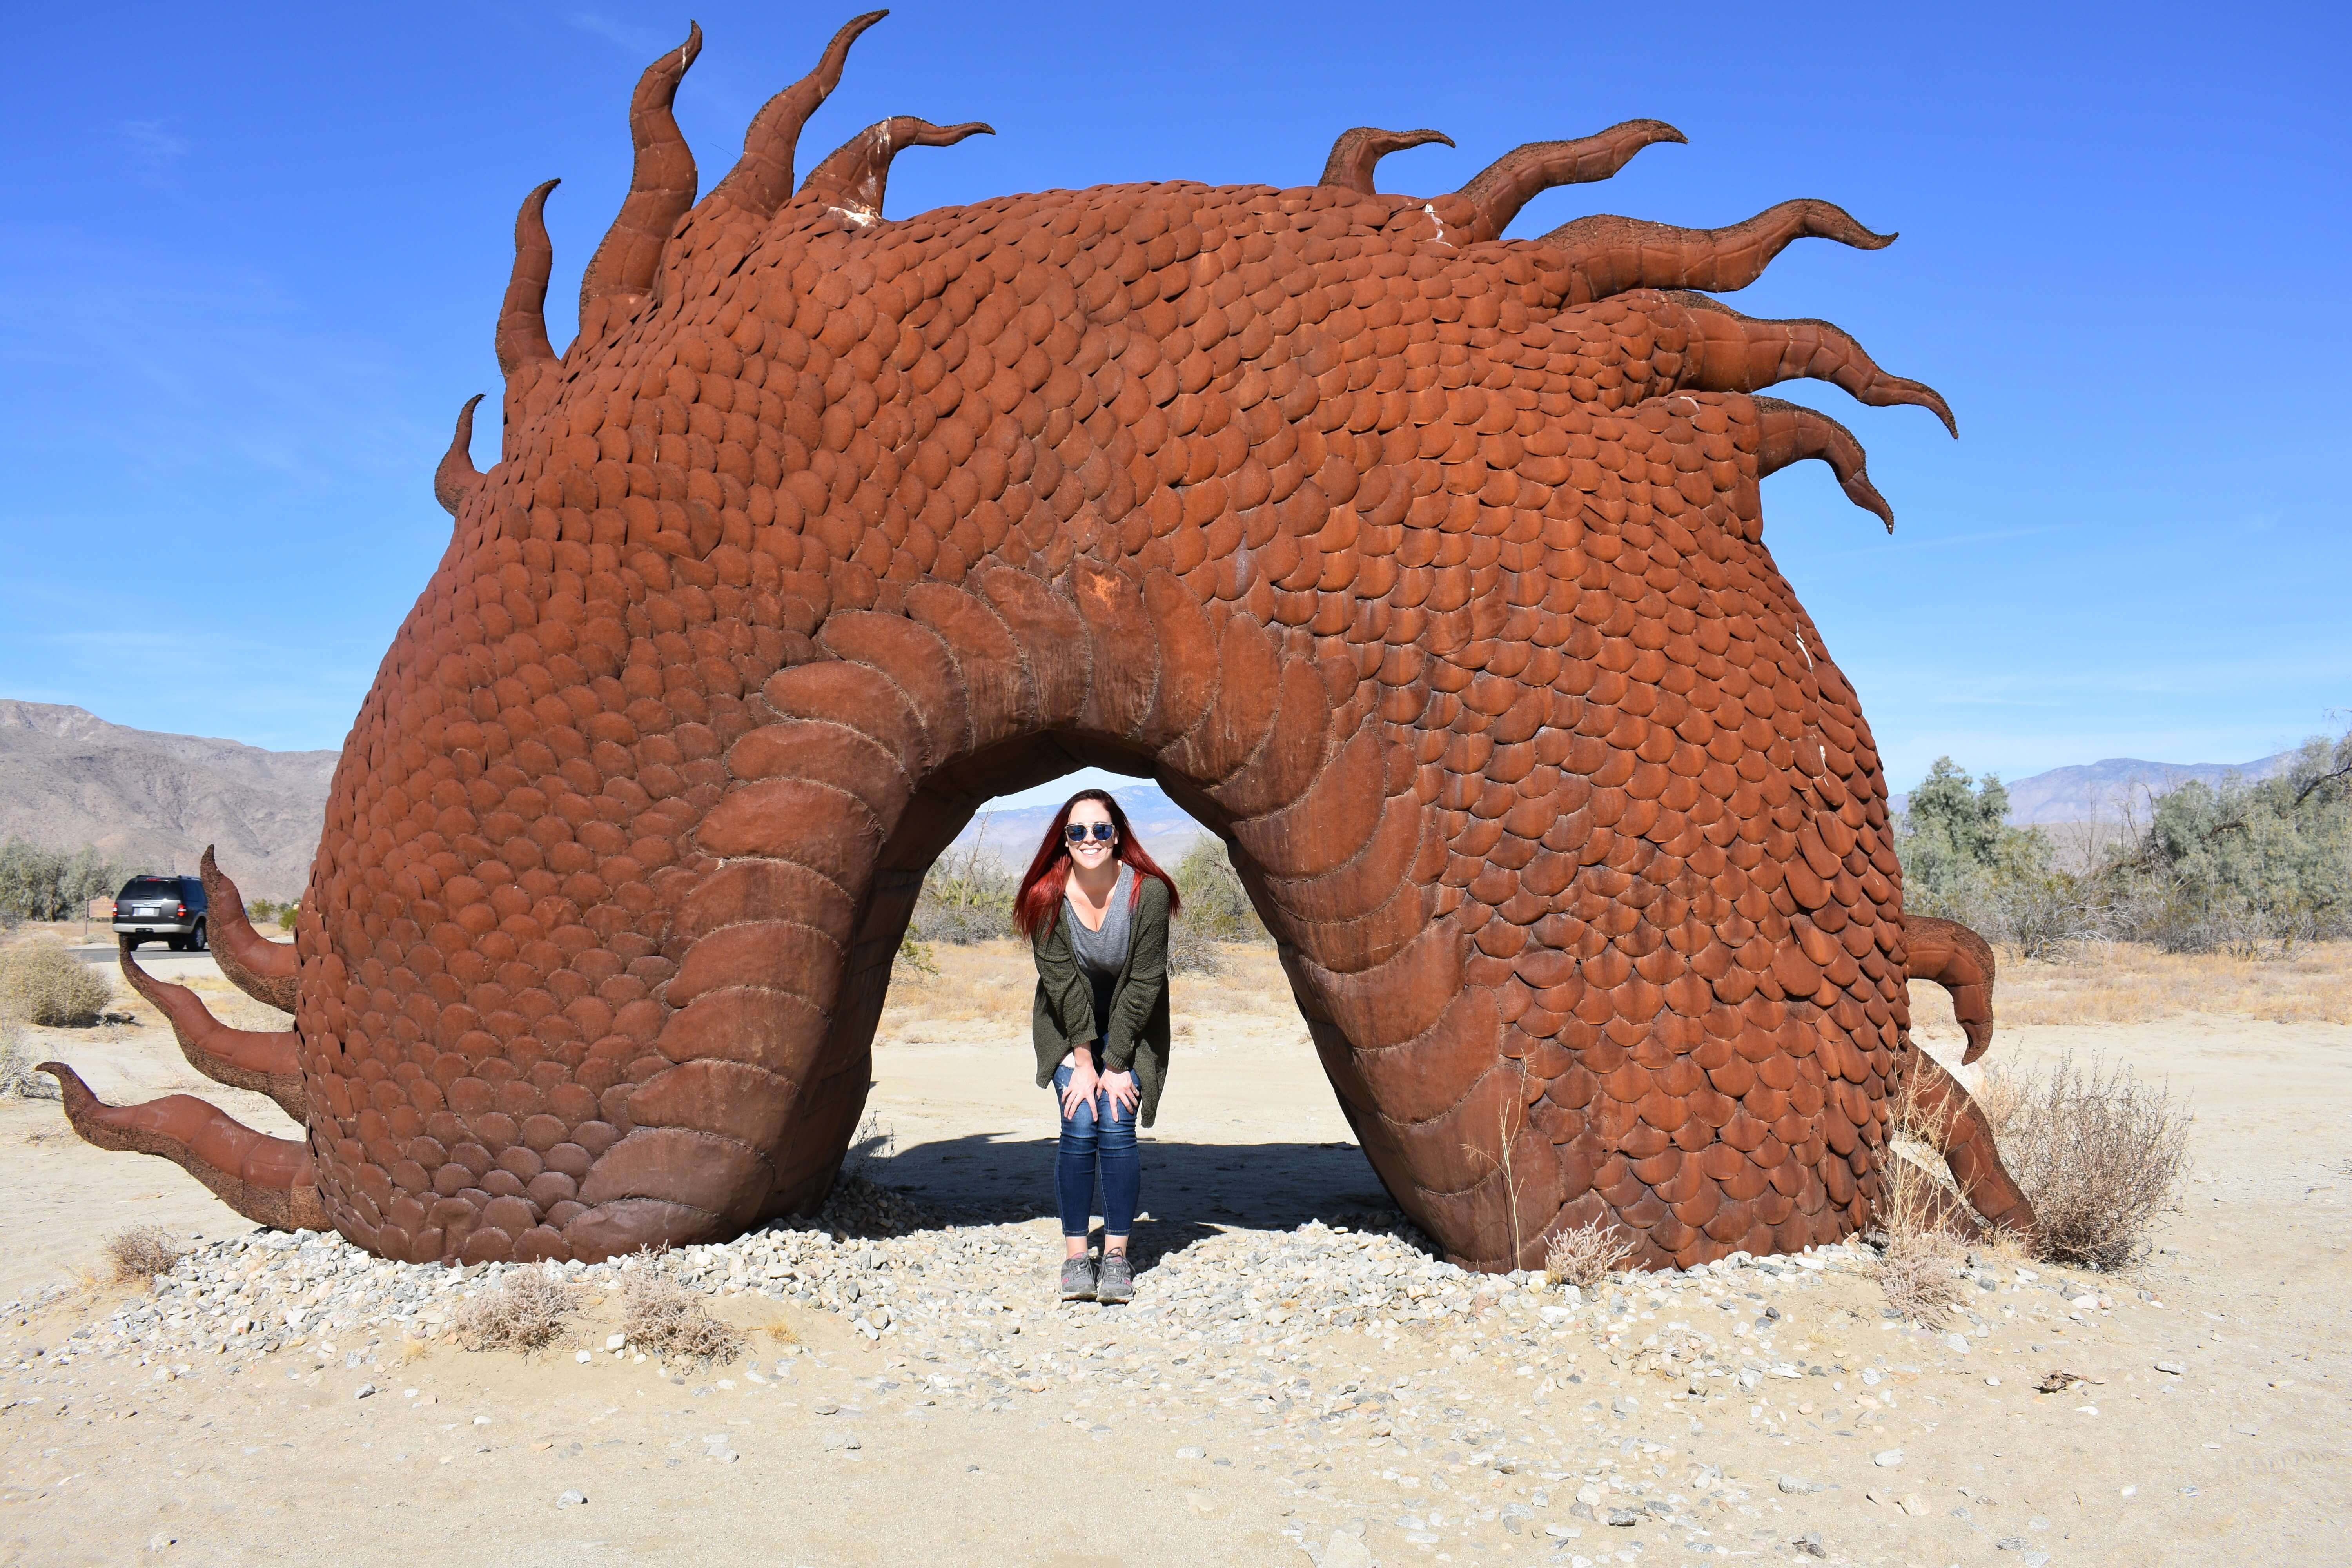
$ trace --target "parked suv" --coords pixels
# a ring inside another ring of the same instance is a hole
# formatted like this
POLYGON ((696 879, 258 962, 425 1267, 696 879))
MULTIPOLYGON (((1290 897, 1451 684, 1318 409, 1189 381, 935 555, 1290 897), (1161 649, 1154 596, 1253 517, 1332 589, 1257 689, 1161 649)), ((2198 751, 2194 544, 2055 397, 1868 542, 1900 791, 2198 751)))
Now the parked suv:
POLYGON ((135 949, 144 941, 163 937, 173 952, 200 952, 207 950, 206 900, 201 880, 194 877, 144 875, 133 878, 116 897, 113 928, 126 948, 135 949))

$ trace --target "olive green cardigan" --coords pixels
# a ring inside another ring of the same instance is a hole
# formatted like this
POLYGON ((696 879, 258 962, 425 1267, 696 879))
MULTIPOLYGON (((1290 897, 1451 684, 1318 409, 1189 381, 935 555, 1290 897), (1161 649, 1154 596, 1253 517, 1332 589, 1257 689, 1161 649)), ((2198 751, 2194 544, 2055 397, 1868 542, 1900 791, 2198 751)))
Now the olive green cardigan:
POLYGON ((1134 1070, 1139 1089, 1139 1121, 1152 1126, 1166 1071, 1171 1037, 1166 969, 1171 903, 1167 886, 1157 878, 1139 875, 1139 896, 1131 912, 1129 955, 1112 991, 1111 1016, 1107 1022, 1094 1018, 1092 987, 1076 960, 1063 923, 1068 907, 1064 900, 1032 942, 1039 977, 1033 1006, 1033 1035, 1037 1058, 1037 1086, 1048 1087, 1064 1058, 1077 1045, 1100 1039, 1104 1070, 1134 1070))

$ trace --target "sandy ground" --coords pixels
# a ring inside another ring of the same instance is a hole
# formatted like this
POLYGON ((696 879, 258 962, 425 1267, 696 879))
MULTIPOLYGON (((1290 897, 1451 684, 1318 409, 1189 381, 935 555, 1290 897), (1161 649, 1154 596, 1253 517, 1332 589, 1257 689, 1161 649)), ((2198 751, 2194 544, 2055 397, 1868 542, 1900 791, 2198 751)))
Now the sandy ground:
MULTIPOLYGON (((1654 1462, 1662 1483, 1709 1464, 1745 1485, 1744 1501, 1722 1503, 1708 1553, 1809 1563, 1790 1542, 1813 1532, 1829 1561, 1867 1564, 2350 1563, 2343 1296, 2352 1174, 2352 1026, 2187 1016, 2150 1023, 2004 1028, 1992 1058, 2015 1067, 2096 1051, 2167 1079, 2194 1111, 2195 1175, 2151 1262, 2131 1276, 2070 1280, 2112 1305, 2073 1308, 2049 1293, 2003 1294, 1998 1328, 1958 1356, 1883 1320, 1874 1289, 1851 1275, 1780 1303, 1782 1341, 1846 1367, 1886 1361, 1886 1374, 1685 1404, 1613 1350, 1576 1335, 1541 1378, 1511 1343, 1339 1331, 1233 1350, 1227 1372, 1285 1361, 1409 1386, 1432 1402, 1430 1437, 1339 1436, 1294 1416, 1244 1418, 1228 1399, 1136 1396, 1133 1378, 1045 1383, 1009 1411, 930 1405, 898 1363, 825 1312, 729 1300, 728 1312, 795 1338, 809 1352, 672 1380, 650 1367, 424 1347, 362 1370, 291 1352, 173 1375, 71 1355, 73 1329, 109 1315, 133 1288, 99 1282, 102 1238, 135 1221, 220 1237, 244 1224, 166 1163, 90 1151, 65 1131, 55 1103, 0 1103, 0 1175, 12 1200, 0 1300, 63 1293, 0 1324, 0 1563, 543 1561, 700 1562, 744 1552, 781 1564, 1306 1563, 1300 1535, 1333 1563, 1658 1563, 1696 1550, 1677 1537, 1597 1526, 1566 1512, 1580 1447, 1654 1462), (1576 1534, 1504 1533, 1494 1506, 1539 1495, 1547 1479, 1485 1468, 1437 1433, 1486 1416, 1565 1455, 1535 1526, 1557 1521, 1576 1534), (827 1405, 866 1401, 863 1448, 826 1448, 827 1405), (2042 1396, 2033 1384, 2060 1367, 2091 1380, 2087 1389, 2042 1396), (705 1458, 710 1436, 730 1435, 737 1463, 705 1458)), ((1179 981, 1179 1048, 1160 1126, 1148 1137, 1142 1256, 1161 1258, 1216 1232, 1285 1230, 1381 1203, 1286 999, 1247 963, 1223 983, 1179 981)), ((1031 1082, 1023 988, 1010 1011, 979 982, 1002 958, 950 954, 970 968, 900 992, 878 1047, 868 1144, 876 1177, 1050 1236, 1049 1109, 1031 1082)), ((107 1099, 199 1090, 255 1125, 287 1131, 274 1106, 194 1079, 149 1010, 134 1025, 42 1033, 36 1048, 71 1060, 107 1099)), ((1113 1344, 1148 1363, 1184 1347, 1127 1342, 1101 1308, 1050 1309, 1039 1279, 1039 1343, 1113 1344)), ((153 957, 151 967, 195 983, 229 1012, 208 960, 153 957)))

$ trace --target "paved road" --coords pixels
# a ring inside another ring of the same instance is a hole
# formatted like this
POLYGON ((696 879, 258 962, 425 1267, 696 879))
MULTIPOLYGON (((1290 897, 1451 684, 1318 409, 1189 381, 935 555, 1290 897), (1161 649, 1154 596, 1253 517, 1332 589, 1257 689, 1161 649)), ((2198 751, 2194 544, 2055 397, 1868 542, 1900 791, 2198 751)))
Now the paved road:
MULTIPOLYGON (((177 982, 193 975, 217 976, 220 970, 210 953, 177 953, 160 946, 143 946, 136 952, 142 968, 151 975, 177 982)), ((67 950, 84 963, 110 968, 117 963, 118 950, 112 942, 73 945, 67 950)))

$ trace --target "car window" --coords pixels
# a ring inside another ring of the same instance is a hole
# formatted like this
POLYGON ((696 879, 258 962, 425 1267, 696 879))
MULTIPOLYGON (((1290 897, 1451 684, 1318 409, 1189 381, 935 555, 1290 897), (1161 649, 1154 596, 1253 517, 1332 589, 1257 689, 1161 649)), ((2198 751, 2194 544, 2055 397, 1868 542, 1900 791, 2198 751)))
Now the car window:
POLYGON ((169 898, 177 901, 182 896, 179 879, 173 878, 145 877, 133 879, 118 896, 117 901, 169 898))

